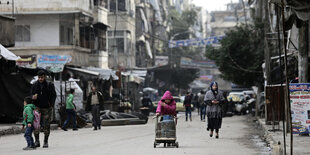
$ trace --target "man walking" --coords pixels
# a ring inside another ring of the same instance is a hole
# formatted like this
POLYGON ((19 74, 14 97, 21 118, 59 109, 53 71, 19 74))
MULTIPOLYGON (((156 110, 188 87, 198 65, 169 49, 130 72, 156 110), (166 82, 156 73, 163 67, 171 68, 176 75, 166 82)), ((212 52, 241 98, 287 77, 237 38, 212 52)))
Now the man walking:
POLYGON ((188 114, 191 122, 192 121, 191 114, 191 104, 192 96, 190 92, 187 92, 187 95, 185 97, 183 105, 184 104, 183 106, 185 106, 186 118, 186 122, 188 119, 188 114))
POLYGON ((92 114, 92 120, 94 128, 94 130, 101 129, 100 114, 100 109, 102 109, 103 103, 103 96, 101 92, 96 90, 96 87, 93 86, 92 88, 92 92, 89 95, 87 99, 86 111, 87 110, 91 110, 92 114))
MULTIPOLYGON (((38 79, 33 85, 31 90, 32 98, 34 101, 35 106, 37 106, 39 111, 41 114, 41 121, 43 122, 44 140, 43 148, 48 148, 48 140, 50 133, 50 124, 52 113, 52 109, 54 105, 56 97, 56 93, 55 88, 53 83, 49 82, 46 81, 46 73, 42 70, 41 69, 38 73, 38 79)), ((36 129, 34 132, 35 138, 35 147, 40 147, 40 143, 39 138, 40 129, 36 129)))
POLYGON ((204 98, 205 94, 204 93, 202 89, 198 98, 198 103, 200 106, 200 117, 201 121, 205 121, 206 109, 206 103, 204 103, 204 98))
POLYGON ((67 131, 67 127, 66 127, 69 122, 72 116, 73 131, 77 131, 78 130, 76 126, 76 108, 73 102, 74 94, 75 90, 74 89, 70 89, 70 93, 67 98, 66 103, 66 108, 67 118, 62 127, 63 130, 66 131, 67 131))

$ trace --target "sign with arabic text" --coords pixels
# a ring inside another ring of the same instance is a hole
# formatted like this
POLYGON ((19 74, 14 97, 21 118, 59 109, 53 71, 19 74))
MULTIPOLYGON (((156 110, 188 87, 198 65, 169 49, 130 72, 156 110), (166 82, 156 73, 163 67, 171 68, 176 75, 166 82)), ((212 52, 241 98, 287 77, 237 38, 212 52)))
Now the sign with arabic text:
POLYGON ((38 55, 37 61, 38 67, 44 68, 45 69, 54 73, 62 72, 65 64, 71 62, 72 58, 71 56, 67 55, 38 55))
POLYGON ((293 134, 309 134, 310 124, 310 83, 290 83, 289 87, 290 93, 290 99, 292 118, 293 134))
POLYGON ((201 47, 207 46, 208 45, 217 44, 221 43, 219 41, 223 39, 224 36, 212 36, 214 37, 201 38, 197 38, 185 40, 170 40, 169 43, 169 48, 184 47, 190 46, 201 47))
POLYGON ((20 55, 20 59, 16 60, 16 65, 20 67, 26 68, 35 69, 37 68, 37 64, 36 55, 22 55, 21 57, 20 55))

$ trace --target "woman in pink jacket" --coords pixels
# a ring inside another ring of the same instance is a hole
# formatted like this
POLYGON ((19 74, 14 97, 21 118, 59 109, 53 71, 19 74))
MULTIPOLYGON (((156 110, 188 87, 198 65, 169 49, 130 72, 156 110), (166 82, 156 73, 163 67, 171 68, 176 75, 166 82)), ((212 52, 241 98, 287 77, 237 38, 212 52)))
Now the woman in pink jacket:
MULTIPOLYGON (((156 112, 156 116, 162 115, 166 116, 164 115, 176 116, 176 103, 171 94, 170 91, 166 91, 161 99, 158 103, 157 109, 156 112)), ((165 116, 164 119, 165 121, 165 116)))

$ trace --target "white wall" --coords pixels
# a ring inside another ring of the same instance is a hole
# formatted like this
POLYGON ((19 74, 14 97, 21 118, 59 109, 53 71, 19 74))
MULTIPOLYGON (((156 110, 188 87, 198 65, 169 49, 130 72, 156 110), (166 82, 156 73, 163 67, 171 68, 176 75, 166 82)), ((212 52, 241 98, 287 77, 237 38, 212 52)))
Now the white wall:
POLYGON ((18 25, 30 25, 30 42, 16 42, 15 46, 17 47, 22 46, 27 46, 25 47, 34 46, 59 46, 60 41, 59 40, 59 23, 60 25, 59 19, 59 15, 18 15, 16 18, 15 24, 18 25))
MULTIPOLYGON (((44 12, 55 11, 84 11, 90 13, 92 12, 93 6, 93 1, 87 0, 15 0, 14 7, 15 14, 16 13, 20 13, 35 12, 40 11, 44 12)), ((1 5, 1 9, 0 12, 12 12, 12 6, 10 5, 1 5)))

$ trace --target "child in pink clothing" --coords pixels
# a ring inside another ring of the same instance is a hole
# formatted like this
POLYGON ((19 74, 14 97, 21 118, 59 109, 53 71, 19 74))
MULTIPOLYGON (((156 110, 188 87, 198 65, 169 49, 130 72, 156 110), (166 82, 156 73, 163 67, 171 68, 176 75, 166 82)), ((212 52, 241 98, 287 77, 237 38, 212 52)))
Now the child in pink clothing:
POLYGON ((157 109, 156 112, 156 116, 163 115, 169 115, 176 116, 176 103, 171 94, 170 91, 166 91, 161 99, 158 103, 157 109))

